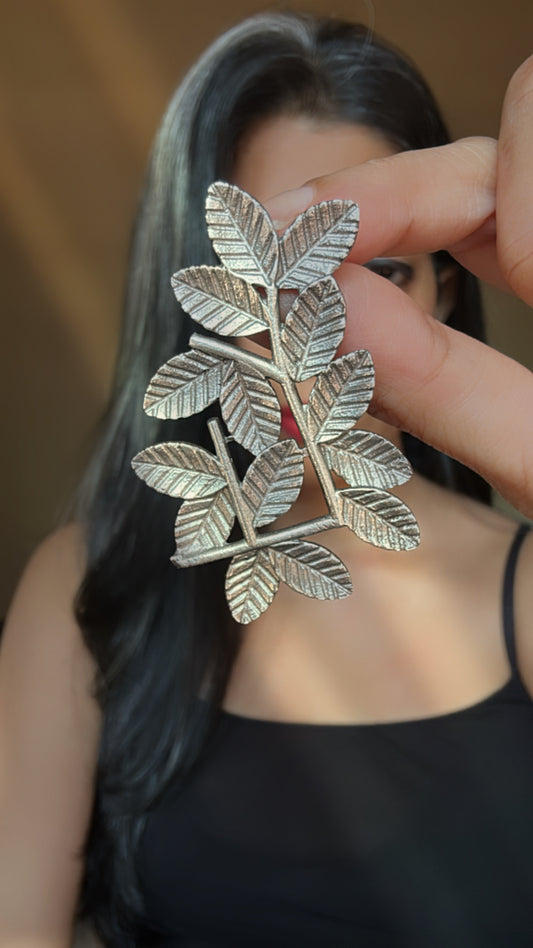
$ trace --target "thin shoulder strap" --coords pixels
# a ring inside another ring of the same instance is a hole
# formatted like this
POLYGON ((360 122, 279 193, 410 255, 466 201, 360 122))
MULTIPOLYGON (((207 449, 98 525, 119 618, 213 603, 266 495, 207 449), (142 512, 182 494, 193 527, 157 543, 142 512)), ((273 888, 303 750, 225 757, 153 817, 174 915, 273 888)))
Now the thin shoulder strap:
POLYGON ((519 675, 516 655, 514 609, 514 586, 517 562, 522 545, 525 538, 531 528, 528 524, 521 524, 516 532, 512 543, 510 547, 505 567, 503 586, 503 625, 505 645, 513 674, 519 675))

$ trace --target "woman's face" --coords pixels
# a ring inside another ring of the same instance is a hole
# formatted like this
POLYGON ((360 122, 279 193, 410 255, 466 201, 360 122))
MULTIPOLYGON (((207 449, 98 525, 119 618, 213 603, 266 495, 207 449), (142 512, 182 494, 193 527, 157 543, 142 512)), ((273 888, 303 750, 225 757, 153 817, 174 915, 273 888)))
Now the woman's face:
MULTIPOLYGON (((232 177, 235 183, 263 203, 278 193, 297 187, 312 178, 373 159, 393 155, 396 150, 376 132, 365 127, 343 123, 332 123, 301 116, 285 116, 281 115, 264 121, 250 131, 239 148, 232 177)), ((414 256, 379 260, 369 264, 372 269, 398 285, 416 301, 426 312, 435 313, 437 305, 437 283, 431 258, 427 253, 414 256)), ((365 415, 358 424, 367 430, 374 430, 398 442, 400 435, 388 426, 365 415)), ((265 341, 255 336, 255 340, 242 339, 241 344, 250 350, 260 353, 265 351, 259 343, 265 341)), ((307 400, 313 383, 312 379, 298 386, 302 400, 307 400)), ((282 310, 291 305, 289 299, 282 303, 282 310)), ((286 433, 293 434, 288 419, 286 433)), ((283 395, 279 392, 281 402, 283 407, 283 395)))

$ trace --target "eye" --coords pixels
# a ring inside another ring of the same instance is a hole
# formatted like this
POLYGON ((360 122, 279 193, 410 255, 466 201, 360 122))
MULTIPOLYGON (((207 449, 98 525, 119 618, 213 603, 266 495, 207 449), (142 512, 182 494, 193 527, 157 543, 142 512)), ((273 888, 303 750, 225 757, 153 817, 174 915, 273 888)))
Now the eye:
POLYGON ((413 267, 404 261, 394 258, 375 258, 364 265, 366 268, 390 281, 390 282, 404 289, 410 283, 414 276, 414 271, 413 267))

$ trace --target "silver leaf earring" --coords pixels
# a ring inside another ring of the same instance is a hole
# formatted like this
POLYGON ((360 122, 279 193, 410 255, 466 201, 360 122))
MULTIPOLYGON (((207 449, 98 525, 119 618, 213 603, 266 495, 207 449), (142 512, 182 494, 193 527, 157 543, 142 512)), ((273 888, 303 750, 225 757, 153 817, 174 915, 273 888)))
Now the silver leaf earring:
POLYGON ((188 417, 219 400, 221 415, 229 436, 256 456, 241 481, 227 447, 227 435, 218 416, 207 421, 215 453, 185 442, 157 444, 139 452, 131 462, 135 472, 152 488, 183 500, 175 522, 176 553, 171 559, 179 568, 231 557, 224 585, 232 616, 243 625, 254 620, 269 607, 282 581, 302 594, 319 599, 342 599, 353 591, 350 576, 342 561, 325 547, 303 538, 334 528, 346 526, 360 538, 379 547, 398 551, 412 549, 419 544, 419 527, 410 509, 387 489, 407 481, 412 473, 409 463, 391 442, 373 433, 353 428, 370 403, 374 385, 374 367, 369 351, 359 350, 334 358, 345 330, 345 302, 332 275, 347 255, 357 235, 360 214, 355 203, 336 199, 308 208, 279 238, 265 209, 255 199, 234 185, 216 181, 209 189, 206 204, 207 230, 222 266, 199 266, 181 270, 172 277, 173 291, 184 310, 206 329, 230 338, 269 332, 272 358, 264 358, 224 340, 193 333, 189 351, 166 362, 151 380, 145 395, 144 410, 159 419, 188 417), (328 506, 328 515, 277 530, 261 530, 291 509, 302 487, 305 457, 312 463, 328 506), (281 411, 271 380, 280 384, 302 438, 303 447, 293 438, 280 439, 281 411), (280 317, 279 293, 287 288, 299 292, 284 321, 280 317), (302 403, 296 383, 315 377, 307 404, 302 403), (236 520, 243 539, 227 542, 236 520), (347 488, 337 489, 332 473, 344 479, 347 488))

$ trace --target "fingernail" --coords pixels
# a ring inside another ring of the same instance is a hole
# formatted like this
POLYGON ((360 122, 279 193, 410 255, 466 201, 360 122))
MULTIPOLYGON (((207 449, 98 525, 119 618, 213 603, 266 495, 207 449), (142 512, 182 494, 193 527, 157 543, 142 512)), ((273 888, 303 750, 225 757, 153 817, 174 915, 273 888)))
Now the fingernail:
POLYGON ((265 202, 265 207, 273 221, 276 230, 284 229, 298 214, 305 210, 312 203, 314 192, 312 186, 305 185, 297 189, 284 192, 265 202))

